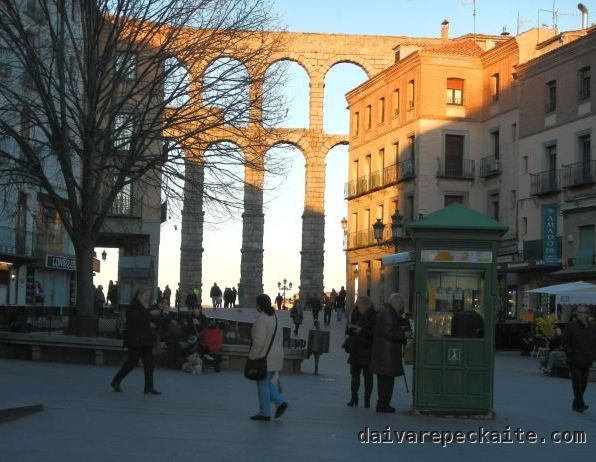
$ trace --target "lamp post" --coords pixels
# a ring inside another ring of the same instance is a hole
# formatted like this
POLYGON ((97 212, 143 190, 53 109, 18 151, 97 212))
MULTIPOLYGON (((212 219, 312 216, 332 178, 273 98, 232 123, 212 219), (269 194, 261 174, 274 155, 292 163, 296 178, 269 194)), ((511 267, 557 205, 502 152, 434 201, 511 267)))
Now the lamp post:
POLYGON ((396 211, 391 218, 391 238, 385 242, 383 239, 385 224, 383 224, 382 219, 378 218, 376 222, 372 225, 373 229, 374 237, 378 245, 393 245, 396 252, 399 244, 404 239, 403 234, 403 217, 396 211))
POLYGON ((285 294, 287 290, 291 290, 292 286, 292 283, 290 282, 288 283, 287 279, 284 278, 283 281, 283 285, 281 281, 277 283, 278 287, 278 289, 283 291, 283 304, 285 307, 285 303, 286 299, 285 294))

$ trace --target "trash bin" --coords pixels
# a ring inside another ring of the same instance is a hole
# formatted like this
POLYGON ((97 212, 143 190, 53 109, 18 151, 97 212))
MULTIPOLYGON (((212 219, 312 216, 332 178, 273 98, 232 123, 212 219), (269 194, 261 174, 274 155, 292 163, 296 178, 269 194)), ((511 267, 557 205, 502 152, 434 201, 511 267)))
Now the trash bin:
POLYGON ((308 338, 308 354, 317 354, 328 353, 329 351, 330 335, 329 331, 314 330, 310 330, 308 338))

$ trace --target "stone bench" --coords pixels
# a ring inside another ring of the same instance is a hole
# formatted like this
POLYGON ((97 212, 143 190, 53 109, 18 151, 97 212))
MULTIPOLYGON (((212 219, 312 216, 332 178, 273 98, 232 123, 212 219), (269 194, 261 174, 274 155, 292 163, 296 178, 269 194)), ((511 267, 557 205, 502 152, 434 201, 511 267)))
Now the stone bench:
MULTIPOLYGON (((82 337, 60 334, 22 333, 0 332, 0 356, 15 359, 27 359, 37 361, 75 362, 92 363, 97 365, 116 364, 122 361, 126 353, 122 340, 99 337, 82 337)), ((224 344, 218 353, 222 360, 222 367, 233 370, 243 370, 248 355, 249 345, 224 344)), ((285 349, 283 371, 287 373, 300 373, 301 365, 306 356, 306 351, 299 349, 285 349)), ((166 345, 162 341, 162 351, 166 352, 166 345)))
POLYGON ((100 365, 106 364, 108 355, 119 361, 126 351, 122 344, 123 340, 97 337, 80 337, 55 333, 50 334, 38 333, 22 333, 0 332, 0 356, 9 358, 28 359, 35 361, 82 362, 100 365))

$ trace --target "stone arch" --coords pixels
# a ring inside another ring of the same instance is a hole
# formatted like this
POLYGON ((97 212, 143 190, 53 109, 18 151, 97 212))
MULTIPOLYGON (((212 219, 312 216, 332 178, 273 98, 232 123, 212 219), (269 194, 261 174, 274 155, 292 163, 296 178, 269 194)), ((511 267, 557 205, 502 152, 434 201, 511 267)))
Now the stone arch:
POLYGON ((335 66, 339 64, 351 64, 356 66, 362 70, 366 75, 368 81, 373 74, 371 70, 373 67, 370 63, 366 63, 355 58, 345 57, 346 58, 335 59, 331 60, 323 66, 325 70, 324 75, 326 77, 329 71, 335 66))

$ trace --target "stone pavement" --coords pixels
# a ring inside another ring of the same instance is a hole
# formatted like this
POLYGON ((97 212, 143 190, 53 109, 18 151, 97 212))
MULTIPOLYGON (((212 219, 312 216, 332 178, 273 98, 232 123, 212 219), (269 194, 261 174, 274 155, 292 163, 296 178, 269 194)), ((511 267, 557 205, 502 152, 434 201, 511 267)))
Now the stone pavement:
MULTIPOLYGON (((312 375, 313 360, 305 361, 302 375, 283 375, 284 390, 290 407, 281 419, 269 422, 254 422, 247 418, 258 410, 255 385, 245 380, 239 372, 227 371, 194 375, 168 370, 156 370, 156 386, 165 393, 161 396, 145 396, 142 392, 142 370, 136 369, 123 384, 124 393, 114 393, 108 386, 116 368, 94 366, 0 360, 0 409, 40 403, 46 411, 0 425, 0 462, 67 462, 248 461, 301 460, 340 461, 389 460, 393 461, 456 460, 491 461, 518 460, 559 461, 593 461, 596 448, 596 383, 588 384, 587 401, 593 407, 583 415, 570 411, 571 384, 569 380, 541 376, 534 358, 522 357, 515 353, 498 353, 496 359, 495 408, 497 417, 490 421, 451 419, 409 415, 411 395, 405 393, 403 378, 397 381, 394 403, 398 411, 395 415, 377 414, 372 409, 348 408, 345 404, 349 396, 349 378, 345 354, 340 350, 344 328, 333 319, 330 354, 321 357, 319 377, 312 375), (480 429, 503 432, 507 428, 536 432, 546 443, 476 444, 450 444, 443 448, 439 443, 363 444, 358 441, 358 434, 368 426, 371 430, 412 431, 471 431, 480 429), (586 431, 587 444, 553 444, 548 439, 552 431, 586 431)), ((300 333, 304 337, 313 321, 307 316, 300 333)))

